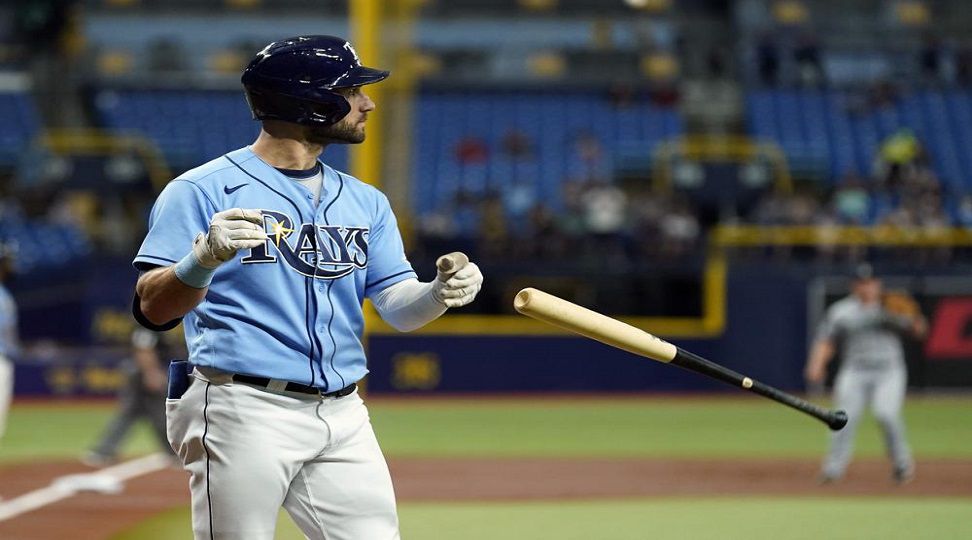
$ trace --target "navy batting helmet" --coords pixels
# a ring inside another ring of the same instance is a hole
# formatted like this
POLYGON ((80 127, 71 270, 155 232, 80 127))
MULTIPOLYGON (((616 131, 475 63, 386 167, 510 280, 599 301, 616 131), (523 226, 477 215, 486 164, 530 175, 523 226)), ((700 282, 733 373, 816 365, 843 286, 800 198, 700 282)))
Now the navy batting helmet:
POLYGON ((241 78, 253 117, 260 120, 271 119, 311 126, 329 126, 338 122, 350 112, 351 107, 346 98, 333 90, 380 82, 388 76, 390 72, 362 66, 356 52, 348 41, 338 37, 322 35, 294 37, 271 43, 258 53, 245 69, 241 78))

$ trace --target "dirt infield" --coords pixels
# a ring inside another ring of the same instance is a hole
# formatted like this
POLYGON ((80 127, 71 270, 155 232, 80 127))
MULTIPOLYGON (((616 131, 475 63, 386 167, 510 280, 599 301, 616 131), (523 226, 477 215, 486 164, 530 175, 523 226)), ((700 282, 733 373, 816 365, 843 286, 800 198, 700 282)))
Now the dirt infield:
MULTIPOLYGON (((648 497, 746 495, 972 496, 972 460, 920 461, 916 481, 904 487, 891 484, 888 463, 883 460, 857 460, 844 481, 827 487, 814 484, 817 462, 808 460, 754 459, 715 460, 695 459, 397 459, 390 462, 400 502, 550 499, 586 499, 608 497, 648 497)), ((7 540, 34 540, 69 537, 73 540, 104 540, 162 510, 188 504, 187 478, 184 472, 172 468, 128 481, 122 495, 81 494, 0 523, 0 538, 7 540)), ((7 499, 47 486, 57 477, 93 470, 74 462, 49 462, 0 467, 0 497, 7 499)))

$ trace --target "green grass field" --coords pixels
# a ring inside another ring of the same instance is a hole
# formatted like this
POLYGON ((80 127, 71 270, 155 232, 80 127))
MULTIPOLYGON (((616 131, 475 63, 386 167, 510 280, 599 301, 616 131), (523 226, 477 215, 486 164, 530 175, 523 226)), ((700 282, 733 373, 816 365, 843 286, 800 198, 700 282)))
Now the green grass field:
MULTIPOLYGON (((547 539, 574 540, 608 539, 613 540, 675 539, 768 540, 956 539, 972 537, 972 520, 968 520, 970 501, 957 499, 775 498, 706 498, 674 499, 603 500, 580 502, 479 503, 473 504, 405 504, 400 507, 402 537, 411 540, 436 540, 461 538, 465 540, 543 540, 547 539)), ((164 540, 184 537, 191 526, 188 509, 173 509, 118 536, 113 540, 164 540)), ((297 540, 305 538, 286 515, 281 514, 276 540, 297 540)))
MULTIPOLYGON (((819 457, 827 445, 827 428, 807 416, 760 399, 665 399, 487 400, 473 398, 453 401, 376 401, 369 406, 382 447, 388 456, 499 457, 759 457, 819 457)), ((0 462, 30 459, 76 457, 92 444, 113 411, 109 404, 72 404, 65 407, 25 404, 13 407, 6 437, 0 450, 0 462)), ((972 424, 967 416, 972 404, 972 398, 913 398, 906 404, 906 419, 912 444, 920 458, 972 458, 972 424)), ((884 448, 874 421, 865 421, 858 437, 857 456, 882 456, 884 448)), ((144 426, 138 426, 125 450, 135 455, 153 450, 154 444, 144 426)))
MULTIPOLYGON (((459 457, 794 457, 819 458, 827 444, 827 428, 803 415, 760 399, 718 397, 709 399, 663 398, 551 399, 374 400, 370 406, 377 432, 388 457, 424 456, 459 457)), ((972 538, 971 500, 967 498, 842 497, 826 498, 786 497, 709 497, 506 503, 406 503, 401 506, 402 536, 411 540, 545 539, 744 538, 749 539, 972 538)), ((10 466, 18 462, 59 458, 74 459, 92 444, 112 413, 110 404, 71 404, 62 408, 43 404, 18 404, 12 409, 8 432, 0 451, 0 463, 10 466)), ((968 418, 972 397, 909 399, 905 416, 917 458, 972 459, 972 423, 968 418)), ((188 509, 180 508, 165 512, 120 536, 117 540, 186 538, 189 527, 188 509)), ((866 420, 858 437, 857 456, 883 456, 882 442, 873 420, 866 420)), ((155 444, 143 425, 131 437, 125 451, 134 455, 152 451, 155 444)), ((280 521, 279 540, 303 538, 286 516, 280 521)))

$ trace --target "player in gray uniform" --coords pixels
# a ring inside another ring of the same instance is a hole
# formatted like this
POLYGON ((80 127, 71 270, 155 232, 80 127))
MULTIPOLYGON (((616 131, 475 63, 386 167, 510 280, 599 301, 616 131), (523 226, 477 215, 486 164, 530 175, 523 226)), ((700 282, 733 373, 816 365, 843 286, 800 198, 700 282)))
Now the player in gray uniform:
POLYGON ((830 306, 820 326, 806 365, 805 377, 809 383, 818 384, 824 381, 827 366, 840 344, 842 361, 834 383, 835 406, 848 412, 849 422, 844 429, 833 434, 830 449, 823 462, 820 479, 821 483, 830 483, 842 477, 851 458, 856 430, 866 407, 870 406, 884 433, 888 452, 893 463, 893 478, 898 484, 910 481, 914 473, 914 463, 906 436, 901 410, 907 387, 907 374, 901 337, 905 333, 922 338, 928 327, 922 315, 910 316, 889 313, 882 304, 883 282, 874 276, 872 268, 865 264, 856 270, 851 294, 830 306))
POLYGON ((120 446, 136 422, 142 419, 148 421, 156 438, 164 452, 172 453, 166 434, 165 399, 166 395, 168 362, 174 358, 182 358, 186 356, 181 336, 175 332, 163 333, 136 327, 131 336, 132 354, 124 365, 125 379, 119 393, 119 406, 116 414, 104 430, 96 445, 81 458, 82 463, 95 467, 105 466, 117 461, 120 446))

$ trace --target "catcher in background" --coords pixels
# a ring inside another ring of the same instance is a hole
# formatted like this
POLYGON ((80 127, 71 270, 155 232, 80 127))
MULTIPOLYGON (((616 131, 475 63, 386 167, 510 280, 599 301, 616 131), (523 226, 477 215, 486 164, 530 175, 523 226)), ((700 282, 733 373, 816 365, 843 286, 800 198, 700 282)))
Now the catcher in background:
POLYGON ((856 268, 851 294, 830 306, 820 326, 806 365, 805 376, 810 384, 822 383, 826 375, 826 367, 834 356, 839 342, 842 350, 841 364, 834 383, 835 406, 848 412, 849 422, 843 430, 833 433, 830 449, 823 462, 820 483, 834 482, 842 477, 851 458, 856 430, 865 409, 869 404, 884 433, 887 449, 893 463, 892 479, 899 484, 908 483, 914 476, 914 463, 907 440, 901 410, 907 387, 907 373, 901 335, 910 334, 917 338, 923 337, 927 330, 927 324, 915 301, 905 294, 897 293, 884 294, 881 280, 875 276, 870 265, 864 264, 856 268))

